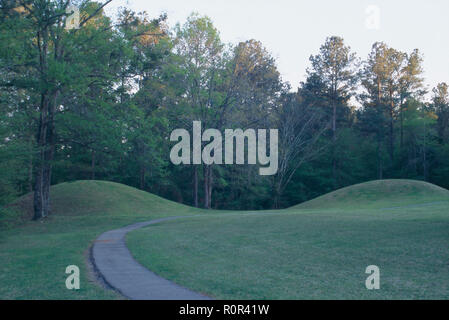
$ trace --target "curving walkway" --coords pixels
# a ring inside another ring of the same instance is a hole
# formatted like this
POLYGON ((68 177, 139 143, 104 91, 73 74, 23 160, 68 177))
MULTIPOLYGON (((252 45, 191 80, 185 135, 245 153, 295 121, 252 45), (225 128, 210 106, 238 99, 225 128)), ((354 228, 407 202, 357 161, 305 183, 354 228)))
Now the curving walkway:
POLYGON ((126 297, 130 299, 145 300, 205 300, 210 298, 180 286, 155 274, 138 263, 132 256, 125 243, 125 237, 128 232, 149 225, 158 223, 164 221, 176 219, 182 217, 171 217, 169 218, 162 218, 134 224, 104 233, 97 238, 92 248, 92 262, 106 283, 126 297))

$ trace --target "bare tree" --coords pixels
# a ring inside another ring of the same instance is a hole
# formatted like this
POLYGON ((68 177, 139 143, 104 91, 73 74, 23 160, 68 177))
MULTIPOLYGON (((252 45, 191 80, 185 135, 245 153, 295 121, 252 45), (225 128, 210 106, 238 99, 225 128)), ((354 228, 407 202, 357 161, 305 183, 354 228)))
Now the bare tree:
POLYGON ((323 152, 329 143, 321 143, 320 138, 323 134, 330 126, 330 122, 326 118, 322 110, 304 101, 300 94, 290 93, 285 93, 281 99, 281 106, 275 110, 275 122, 279 130, 279 164, 278 171, 273 181, 273 208, 279 208, 281 197, 297 170, 305 163, 315 158, 323 152))

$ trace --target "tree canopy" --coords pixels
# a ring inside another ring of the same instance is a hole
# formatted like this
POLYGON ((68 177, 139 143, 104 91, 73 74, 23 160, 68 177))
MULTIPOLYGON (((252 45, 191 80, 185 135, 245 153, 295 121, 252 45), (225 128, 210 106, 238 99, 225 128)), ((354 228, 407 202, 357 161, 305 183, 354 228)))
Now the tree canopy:
POLYGON ((199 207, 227 209, 256 209, 289 206, 341 187, 373 179, 396 178, 422 179, 449 188, 449 102, 448 85, 443 81, 431 91, 428 100, 423 82, 423 57, 418 48, 408 53, 397 50, 382 42, 374 43, 368 57, 359 57, 340 36, 329 36, 311 57, 306 81, 295 85, 296 89, 282 79, 274 58, 261 42, 253 39, 234 44, 222 43, 219 31, 208 17, 193 12, 185 22, 169 29, 166 14, 151 19, 148 13, 122 9, 114 19, 105 14, 104 7, 111 1, 5 0, 0 3, 0 206, 27 192, 34 192, 35 220, 51 214, 50 185, 65 181, 88 179, 110 180, 131 185, 176 201, 199 207), (279 170, 275 176, 260 176, 256 167, 249 165, 175 165, 170 162, 170 132, 176 128, 191 129, 193 121, 201 121, 204 128, 279 129, 279 170), (66 28, 67 19, 72 13, 68 9, 72 3, 79 8, 79 28, 66 28))

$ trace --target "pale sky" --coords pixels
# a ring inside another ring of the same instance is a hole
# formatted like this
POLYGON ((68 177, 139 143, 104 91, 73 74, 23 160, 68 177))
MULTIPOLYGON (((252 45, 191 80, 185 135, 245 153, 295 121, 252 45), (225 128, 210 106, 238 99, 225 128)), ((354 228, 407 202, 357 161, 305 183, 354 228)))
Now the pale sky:
POLYGON ((240 41, 255 39, 261 41, 276 59, 278 67, 284 81, 288 81, 294 89, 305 79, 306 69, 309 65, 309 55, 317 53, 327 36, 335 35, 343 37, 345 41, 362 59, 366 58, 374 42, 381 41, 398 50, 410 52, 417 47, 424 55, 425 82, 431 89, 439 82, 449 82, 449 0, 297 0, 113 0, 107 11, 113 13, 117 7, 124 6, 129 7, 137 11, 146 11, 153 18, 164 12, 168 14, 168 23, 172 27, 178 22, 183 23, 192 11, 209 16, 220 33, 223 42, 236 44, 240 41), (376 27, 375 11, 369 11, 370 5, 379 9, 378 29, 376 27), (371 28, 367 28, 367 19, 374 22, 371 28))

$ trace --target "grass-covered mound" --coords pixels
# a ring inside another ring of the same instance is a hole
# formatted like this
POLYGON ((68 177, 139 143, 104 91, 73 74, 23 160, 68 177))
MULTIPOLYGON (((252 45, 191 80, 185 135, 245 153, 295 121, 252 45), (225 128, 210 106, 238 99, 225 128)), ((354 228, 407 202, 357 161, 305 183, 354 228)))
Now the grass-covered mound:
POLYGON ((218 298, 229 299, 445 299, 449 296, 449 199, 446 190, 424 183, 412 181, 381 181, 362 184, 340 190, 305 204, 285 210, 190 218, 172 221, 146 227, 128 234, 127 243, 136 259, 153 271, 182 285, 218 298), (381 290, 366 290, 365 285, 365 268, 370 265, 378 265, 381 275, 381 290))
POLYGON ((351 187, 322 197, 325 201, 314 200, 286 210, 257 212, 234 212, 206 211, 178 204, 136 189, 115 183, 96 181, 80 181, 52 186, 52 214, 47 218, 37 222, 30 221, 32 213, 32 196, 28 195, 19 199, 7 210, 14 209, 16 213, 8 217, 8 228, 0 229, 0 299, 109 299, 120 298, 117 294, 106 290, 93 281, 86 263, 89 245, 102 232, 137 222, 168 216, 199 216, 162 223, 131 233, 128 240, 130 248, 137 259, 152 270, 187 287, 221 298, 442 298, 449 296, 448 262, 449 256, 449 204, 446 190, 425 183, 408 181, 392 181, 373 182, 351 187), (381 291, 367 291, 364 287, 365 269, 368 264, 377 264, 381 269, 381 291), (81 268, 81 290, 71 291, 65 288, 65 268, 73 263, 81 268), (391 186, 388 192, 385 188, 386 182, 391 186))
POLYGON ((7 209, 14 213, 7 218, 7 228, 3 227, 0 231, 0 299, 86 299, 117 298, 117 295, 100 287, 89 278, 86 262, 89 247, 93 240, 103 232, 136 222, 164 216, 190 215, 201 211, 163 199, 154 195, 117 183, 98 181, 80 181, 55 185, 51 188, 52 212, 49 217, 38 222, 30 221, 32 214, 32 194, 21 198, 7 209), (67 290, 65 286, 65 268, 71 264, 79 265, 81 272, 81 289, 77 291, 67 290))
POLYGON ((377 180, 347 187, 335 191, 298 205, 292 208, 310 209, 339 208, 385 208, 390 207, 423 204, 440 201, 449 201, 449 191, 433 184, 421 181, 409 180, 377 180))
MULTIPOLYGON (((87 180, 85 181, 79 181, 62 183, 51 187, 51 210, 50 221, 55 216, 77 216, 94 215, 115 216, 148 214, 148 210, 169 213, 176 213, 178 210, 187 211, 195 209, 165 199, 144 191, 118 183, 103 181, 97 181, 87 180)), ((10 225, 29 221, 33 215, 33 194, 27 194, 16 201, 7 207, 11 212, 15 212, 16 216, 12 214, 8 217, 10 225)))

